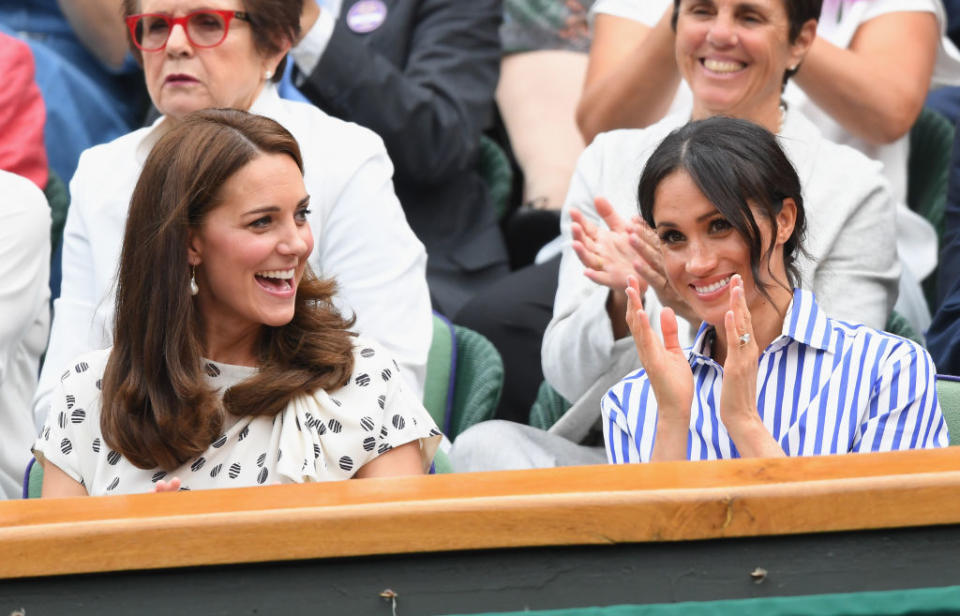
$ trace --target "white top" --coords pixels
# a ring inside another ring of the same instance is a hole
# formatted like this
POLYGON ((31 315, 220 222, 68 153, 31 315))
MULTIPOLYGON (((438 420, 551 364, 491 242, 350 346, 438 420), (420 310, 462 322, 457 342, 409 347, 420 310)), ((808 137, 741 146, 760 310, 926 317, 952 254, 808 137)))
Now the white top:
POLYGON ((20 497, 24 471, 31 457, 29 446, 37 433, 29 410, 36 384, 40 357, 46 345, 49 323, 50 210, 45 196, 32 182, 20 176, 0 170, 0 213, 3 223, 0 227, 0 348, 0 500, 20 497))
MULTIPOLYGON (((92 351, 76 359, 61 376, 55 389, 50 414, 33 448, 39 462, 46 459, 86 487, 89 495, 153 492, 155 482, 165 477, 180 477, 182 489, 207 489, 348 479, 373 458, 393 448, 419 439, 424 472, 429 468, 441 436, 427 411, 398 376, 398 367, 381 346, 357 339, 354 350, 355 366, 349 384, 333 392, 318 391, 295 400, 274 417, 227 417, 222 434, 201 455, 172 470, 139 469, 105 443, 100 430, 101 399, 100 382, 111 350, 92 351)), ((255 373, 257 369, 210 362, 206 364, 207 382, 220 393, 255 373)))
MULTIPOLYGON (((357 314, 355 330, 382 343, 400 363, 413 393, 421 395, 427 355, 432 335, 432 316, 425 274, 426 252, 411 230, 394 192, 392 181, 393 167, 380 138, 370 130, 326 115, 314 106, 280 99, 274 85, 269 83, 249 111, 275 119, 298 139, 303 156, 306 188, 312 199, 309 220, 316 244, 308 262, 320 278, 336 278, 339 290, 335 301, 339 309, 357 314)), ((154 124, 83 152, 70 187, 72 198, 64 232, 62 289, 56 304, 50 343, 33 408, 38 427, 44 421, 51 392, 68 361, 89 350, 106 348, 111 345, 116 275, 130 198, 148 152, 157 139, 162 117, 154 124)))
MULTIPOLYGON (((779 140, 798 173, 803 191, 807 225, 806 248, 811 258, 800 256, 796 259, 801 274, 800 287, 814 292, 827 314, 882 329, 896 298, 900 269, 895 250, 895 207, 880 165, 851 148, 827 141, 807 118, 792 111, 787 113, 779 140)), ((600 134, 579 158, 561 217, 561 232, 565 242, 553 315, 545 333, 542 349, 542 362, 545 379, 567 399, 575 402, 597 382, 619 378, 640 365, 630 336, 615 342, 606 308, 609 289, 590 281, 571 246, 570 209, 577 208, 590 220, 603 227, 592 201, 597 196, 605 196, 625 220, 638 212, 637 189, 641 172, 654 149, 674 129, 687 123, 685 116, 670 116, 646 129, 627 129, 600 134)), ((660 303, 654 291, 648 290, 644 301, 652 325, 658 332, 660 303)), ((681 318, 680 342, 689 345, 695 331, 681 318)), ((600 396, 607 390, 605 386, 585 407, 592 410, 591 424, 598 416, 600 396)))
MULTIPOLYGON (((820 37, 841 48, 848 48, 859 26, 874 17, 893 12, 931 12, 936 15, 942 33, 931 86, 960 85, 960 52, 946 36, 946 15, 940 0, 826 0, 823 5, 817 31, 820 37)), ((906 202, 907 186, 906 169, 909 150, 909 135, 893 143, 879 146, 870 144, 853 136, 816 105, 794 82, 790 80, 783 96, 792 109, 800 110, 816 124, 827 139, 854 147, 874 159, 883 162, 896 199, 901 202, 906 202)), ((672 0, 596 0, 591 13, 603 13, 634 20, 653 27, 672 4, 672 0)), ((682 112, 688 113, 692 108, 692 94, 686 82, 682 80, 669 113, 682 112)), ((924 263, 915 269, 929 269, 915 273, 921 279, 936 266, 935 255, 933 263, 924 263)))

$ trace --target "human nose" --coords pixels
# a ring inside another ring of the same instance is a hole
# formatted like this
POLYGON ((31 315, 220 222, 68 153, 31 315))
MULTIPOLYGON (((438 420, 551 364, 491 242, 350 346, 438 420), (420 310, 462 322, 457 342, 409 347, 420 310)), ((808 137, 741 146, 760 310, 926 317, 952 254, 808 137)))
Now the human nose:
POLYGON ((735 25, 732 15, 721 11, 712 21, 707 35, 707 39, 709 43, 717 47, 729 47, 735 45, 737 41, 735 25))
POLYGON ((281 254, 292 255, 302 258, 310 253, 312 249, 312 233, 308 223, 305 222, 300 224, 292 223, 286 226, 284 236, 278 244, 278 249, 281 254))
POLYGON ((694 276, 704 276, 710 274, 716 266, 716 257, 713 251, 711 250, 701 242, 691 242, 686 257, 686 269, 688 273, 694 276))
POLYGON ((188 53, 193 49, 186 31, 186 24, 182 23, 172 24, 167 40, 165 48, 168 54, 173 55, 180 55, 188 53))

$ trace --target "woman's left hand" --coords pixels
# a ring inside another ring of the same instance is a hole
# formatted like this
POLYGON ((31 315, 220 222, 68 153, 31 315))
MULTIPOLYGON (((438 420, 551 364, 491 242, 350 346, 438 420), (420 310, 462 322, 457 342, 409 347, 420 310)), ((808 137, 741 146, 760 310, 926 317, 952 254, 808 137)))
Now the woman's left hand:
POLYGON ((726 337, 726 353, 723 366, 724 372, 720 406, 720 418, 742 457, 772 457, 786 455, 764 426, 757 407, 757 378, 759 350, 752 325, 751 315, 747 306, 744 294, 743 281, 740 275, 734 275, 731 281, 730 306, 724 317, 724 329, 726 337))

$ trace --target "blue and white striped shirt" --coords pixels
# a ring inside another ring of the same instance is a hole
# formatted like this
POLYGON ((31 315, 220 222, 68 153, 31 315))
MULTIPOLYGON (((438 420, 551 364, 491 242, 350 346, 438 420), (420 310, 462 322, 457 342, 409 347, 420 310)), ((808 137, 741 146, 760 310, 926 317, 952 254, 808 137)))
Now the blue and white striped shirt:
MULTIPOLYGON (((916 343, 884 332, 830 319, 819 308, 812 293, 796 289, 780 336, 765 349, 759 359, 757 383, 759 414, 765 426, 788 456, 943 447, 948 445, 948 431, 936 396, 934 363, 926 350, 916 343)), ((624 377, 601 400, 608 460, 612 463, 648 462, 652 454, 657 420, 657 403, 644 369, 624 377)), ((695 386, 688 437, 687 459, 698 460, 740 457, 718 415, 724 369, 709 356, 715 328, 703 323, 691 348, 687 351, 695 386)))

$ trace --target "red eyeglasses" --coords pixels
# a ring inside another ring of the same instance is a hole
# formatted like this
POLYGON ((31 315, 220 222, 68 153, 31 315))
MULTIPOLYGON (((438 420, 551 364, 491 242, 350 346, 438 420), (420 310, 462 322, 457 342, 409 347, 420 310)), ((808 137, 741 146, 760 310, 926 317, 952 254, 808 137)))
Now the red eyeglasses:
POLYGON ((183 16, 174 18, 168 15, 153 13, 132 15, 125 19, 135 45, 141 50, 150 52, 164 49, 174 26, 179 24, 184 30, 189 41, 194 47, 203 48, 215 47, 223 42, 228 34, 231 21, 234 17, 247 22, 251 21, 248 13, 241 11, 212 9, 195 11, 183 16))

